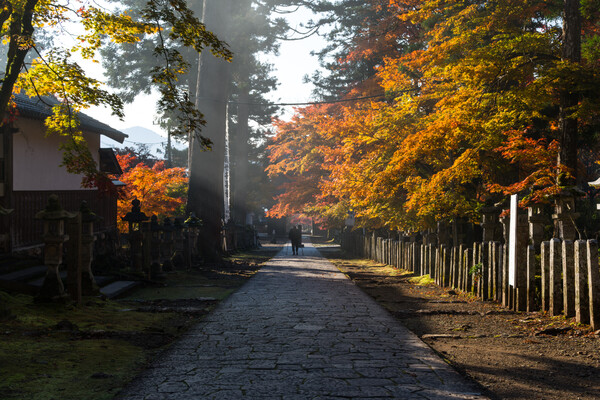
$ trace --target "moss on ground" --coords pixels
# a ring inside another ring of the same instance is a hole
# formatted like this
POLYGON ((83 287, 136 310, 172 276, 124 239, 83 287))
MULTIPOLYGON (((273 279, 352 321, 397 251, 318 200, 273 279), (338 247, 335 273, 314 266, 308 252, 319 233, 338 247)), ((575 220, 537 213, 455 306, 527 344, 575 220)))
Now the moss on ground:
POLYGON ((413 278, 409 278, 409 282, 418 286, 425 286, 433 284, 435 284, 435 281, 431 278, 429 274, 424 275, 412 277, 413 278))
MULTIPOLYGON (((163 350, 177 337, 202 318, 203 313, 174 312, 138 312, 134 304, 155 300, 178 300, 208 298, 223 299, 234 291, 259 269, 259 265, 272 257, 281 248, 272 246, 255 252, 241 253, 226 259, 224 264, 195 271, 182 271, 169 274, 164 286, 140 288, 125 299, 114 301, 97 298, 84 298, 82 307, 71 304, 38 304, 31 296, 0 293, 0 304, 9 311, 10 316, 0 321, 0 399, 63 400, 75 399, 98 400, 110 399, 135 376, 144 369, 157 353, 163 350)), ((207 310, 214 307, 215 302, 208 302, 207 310)))
POLYGON ((4 399, 23 399, 40 400, 59 399, 63 400, 74 399, 111 399, 126 381, 130 380, 139 369, 145 365, 146 357, 144 349, 122 340, 103 339, 74 341, 66 334, 50 334, 34 338, 19 336, 18 335, 5 335, 0 343, 0 375, 4 377, 0 385, 0 397, 4 399))

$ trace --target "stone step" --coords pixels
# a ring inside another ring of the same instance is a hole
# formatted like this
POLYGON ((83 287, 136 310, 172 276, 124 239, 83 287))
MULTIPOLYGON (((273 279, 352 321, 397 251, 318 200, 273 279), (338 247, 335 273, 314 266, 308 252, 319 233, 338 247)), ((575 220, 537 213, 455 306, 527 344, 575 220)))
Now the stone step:
POLYGON ((0 275, 0 280, 11 281, 17 281, 24 282, 29 281, 35 278, 42 276, 42 281, 48 268, 43 265, 39 265, 15 271, 6 274, 0 275))
POLYGON ((101 288, 100 292, 110 299, 115 298, 135 288, 141 284, 140 282, 136 281, 115 281, 101 288))

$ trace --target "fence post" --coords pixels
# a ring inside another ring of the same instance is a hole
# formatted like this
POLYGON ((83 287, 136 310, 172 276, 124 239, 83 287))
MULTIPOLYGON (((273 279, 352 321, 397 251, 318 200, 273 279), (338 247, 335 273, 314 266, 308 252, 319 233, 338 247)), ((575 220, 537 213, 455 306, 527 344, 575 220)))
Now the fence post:
POLYGON ((550 267, 550 241, 545 241, 541 243, 541 311, 549 311, 549 289, 550 281, 549 277, 550 267))
POLYGON ((498 288, 499 262, 500 258, 499 255, 499 251, 500 243, 495 241, 490 242, 490 257, 491 261, 490 278, 490 284, 491 298, 494 300, 498 300, 498 288))
POLYGON ((516 259, 515 290, 515 297, 514 309, 517 311, 525 311, 527 308, 527 301, 528 297, 527 288, 527 255, 529 235, 529 224, 527 214, 524 214, 517 212, 517 240, 516 259))
POLYGON ((590 324, 593 330, 597 330, 600 329, 600 273, 598 261, 598 244, 596 240, 589 240, 587 243, 587 256, 588 278, 590 318, 590 324))
POLYGON ((565 317, 569 318, 575 316, 575 299, 574 276, 574 243, 570 240, 564 240, 562 243, 562 264, 563 286, 563 304, 565 317))
POLYGON ((503 244, 502 258, 503 256, 502 269, 502 302, 505 307, 509 307, 511 302, 510 299, 510 286, 508 280, 509 275, 508 266, 508 246, 503 244))
POLYGON ((470 292, 472 287, 472 276, 469 272, 472 264, 473 257, 473 253, 474 253, 472 248, 466 248, 464 251, 464 269, 463 290, 466 292, 470 292))
POLYGON ((481 281, 480 288, 481 286, 480 295, 483 300, 489 300, 489 260, 490 262, 489 246, 482 246, 480 249, 480 254, 479 261, 481 264, 481 281))
POLYGON ((417 242, 414 242, 413 246, 415 254, 413 258, 413 261, 415 265, 413 270, 416 270, 417 268, 417 267, 416 263, 419 262, 420 258, 420 247, 417 242))
POLYGON ((448 285, 449 269, 448 257, 448 253, 447 248, 445 244, 440 244, 439 248, 440 256, 440 273, 439 278, 440 286, 445 287, 448 285))
POLYGON ((420 250, 420 255, 418 259, 419 264, 418 268, 418 272, 417 275, 421 276, 426 274, 426 255, 427 257, 426 249, 426 245, 422 244, 420 245, 418 245, 418 246, 420 250))
POLYGON ((562 312, 563 301, 562 294, 562 284, 561 275, 562 271, 561 258, 561 243, 559 239, 553 238, 550 242, 550 254, 549 261, 550 259, 549 272, 549 311, 551 315, 556 316, 560 315, 562 312))
POLYGON ((450 255, 449 272, 448 287, 454 287, 455 266, 455 259, 456 259, 455 255, 457 251, 456 247, 452 246, 450 249, 450 255))
POLYGON ((441 286, 442 286, 441 278, 442 276, 441 262, 442 256, 441 245, 436 245, 438 246, 434 247, 435 251, 435 267, 434 265, 435 271, 435 275, 434 279, 437 284, 441 286))
POLYGON ((536 305, 535 290, 536 286, 535 277, 536 268, 535 259, 535 246, 530 244, 527 248, 527 307, 527 312, 531 312, 537 309, 536 305))
POLYGON ((590 315, 589 308, 589 291, 587 283, 587 271, 586 242, 582 240, 577 240, 574 244, 574 259, 575 263, 574 268, 575 298, 575 316, 578 323, 588 324, 590 315))
POLYGON ((430 261, 431 277, 435 282, 437 279, 438 275, 437 264, 438 254, 437 250, 437 246, 433 244, 430 244, 430 261))

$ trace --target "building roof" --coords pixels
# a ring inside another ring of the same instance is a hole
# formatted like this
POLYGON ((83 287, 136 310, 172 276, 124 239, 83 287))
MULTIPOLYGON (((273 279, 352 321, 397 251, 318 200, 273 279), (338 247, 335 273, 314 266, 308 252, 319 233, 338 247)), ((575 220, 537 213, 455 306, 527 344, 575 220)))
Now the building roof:
MULTIPOLYGON (((59 103, 58 99, 48 96, 31 98, 23 94, 17 94, 15 97, 15 102, 20 115, 27 118, 43 121, 48 117, 52 115, 52 106, 59 103)), ((78 114, 81 129, 91 133, 102 135, 121 143, 129 136, 83 113, 78 114)))

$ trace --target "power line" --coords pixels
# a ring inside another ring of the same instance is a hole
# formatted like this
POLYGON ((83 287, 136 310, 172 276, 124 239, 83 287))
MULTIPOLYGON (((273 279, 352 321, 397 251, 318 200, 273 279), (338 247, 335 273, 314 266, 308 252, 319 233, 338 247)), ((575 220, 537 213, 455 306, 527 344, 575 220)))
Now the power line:
MULTIPOLYGON (((328 104, 332 104, 362 100, 378 98, 382 98, 386 97, 386 94, 376 94, 378 95, 365 96, 350 98, 333 100, 325 101, 301 102, 291 103, 293 102, 271 103, 261 103, 245 102, 227 101, 228 104, 243 105, 270 106, 298 106, 313 105, 328 104)), ((421 90, 421 88, 414 88, 408 89, 395 91, 395 93, 400 94, 413 92, 421 90)), ((213 99, 201 98, 199 99, 217 102, 220 100, 213 99)))
POLYGON ((126 142, 139 145, 141 144, 148 145, 154 145, 163 144, 167 143, 167 140, 160 142, 149 143, 141 142, 137 142, 125 139, 124 142, 126 142))
POLYGON ((242 105, 272 106, 300 106, 309 105, 332 104, 346 102, 377 98, 381 98, 387 96, 384 94, 380 94, 376 95, 366 96, 344 99, 341 99, 326 101, 302 102, 294 103, 287 103, 289 102, 281 103, 260 103, 242 102, 228 101, 229 104, 242 105))
MULTIPOLYGON (((352 98, 323 101, 301 102, 293 102, 271 103, 238 102, 230 100, 225 102, 229 104, 238 105, 270 106, 303 106, 310 105, 331 104, 355 101, 369 99, 382 98, 387 96, 384 94, 379 94, 377 95, 365 96, 352 98)), ((222 103, 223 101, 215 99, 210 99, 201 97, 200 100, 222 103)), ((400 92, 403 93, 409 92, 415 90, 408 90, 400 92)))

